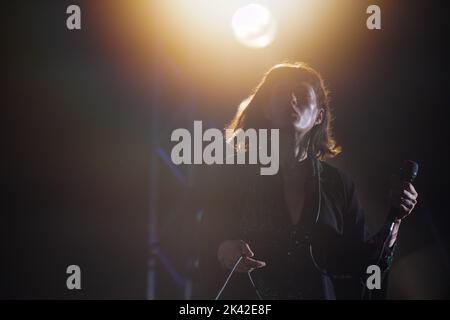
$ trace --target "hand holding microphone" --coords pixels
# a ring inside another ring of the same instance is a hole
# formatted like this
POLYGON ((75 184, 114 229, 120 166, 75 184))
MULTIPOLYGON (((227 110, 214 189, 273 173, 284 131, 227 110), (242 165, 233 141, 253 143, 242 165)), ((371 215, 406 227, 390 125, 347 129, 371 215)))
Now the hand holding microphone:
POLYGON ((416 177, 418 172, 418 163, 408 160, 403 163, 403 165, 398 176, 393 176, 391 188, 389 196, 391 203, 391 209, 389 213, 389 218, 392 220, 400 220, 408 216, 412 211, 417 203, 418 194, 412 183, 416 177))
MULTIPOLYGON (((411 213, 417 203, 418 194, 412 183, 416 177, 418 172, 418 163, 408 160, 404 161, 403 165, 400 169, 399 175, 393 176, 391 188, 389 196, 391 201, 391 207, 388 215, 389 231, 389 235, 387 239, 388 245, 389 248, 393 246, 396 241, 401 221, 411 213)), ((383 245, 382 253, 383 253, 385 245, 383 245)))

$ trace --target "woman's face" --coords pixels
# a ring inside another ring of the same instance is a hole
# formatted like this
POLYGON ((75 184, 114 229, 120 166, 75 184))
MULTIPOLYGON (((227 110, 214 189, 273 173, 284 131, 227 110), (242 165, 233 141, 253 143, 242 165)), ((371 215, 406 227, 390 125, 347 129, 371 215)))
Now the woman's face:
POLYGON ((287 83, 279 84, 272 88, 271 96, 268 107, 266 111, 266 117, 272 122, 272 127, 281 129, 279 131, 294 131, 303 135, 307 133, 317 124, 321 123, 323 116, 324 110, 317 106, 317 98, 312 86, 305 82, 295 87, 287 83))

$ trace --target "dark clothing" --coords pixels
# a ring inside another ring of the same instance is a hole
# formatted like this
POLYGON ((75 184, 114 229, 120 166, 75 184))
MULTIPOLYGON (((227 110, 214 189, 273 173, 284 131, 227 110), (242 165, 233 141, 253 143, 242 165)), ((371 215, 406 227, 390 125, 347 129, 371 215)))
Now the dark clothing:
MULTIPOLYGON (((200 278, 196 298, 214 299, 229 272, 220 266, 216 256, 218 247, 222 241, 241 239, 248 243, 255 254, 255 258, 267 262, 266 266, 251 273, 257 289, 264 299, 358 299, 362 298, 367 266, 378 263, 382 271, 387 271, 391 260, 392 250, 385 250, 379 260, 383 244, 388 234, 386 228, 370 240, 366 237, 364 214, 357 197, 353 181, 344 173, 328 164, 309 157, 301 165, 308 165, 305 203, 300 220, 295 226, 292 222, 284 200, 282 175, 264 176, 259 174, 259 166, 233 166, 221 168, 226 176, 222 178, 209 174, 216 182, 207 184, 208 192, 201 195, 206 204, 203 225, 203 244, 200 262, 200 278)), ((247 274, 235 273, 221 298, 228 299, 253 299, 257 297, 247 274)), ((384 282, 382 288, 387 286, 384 282)))

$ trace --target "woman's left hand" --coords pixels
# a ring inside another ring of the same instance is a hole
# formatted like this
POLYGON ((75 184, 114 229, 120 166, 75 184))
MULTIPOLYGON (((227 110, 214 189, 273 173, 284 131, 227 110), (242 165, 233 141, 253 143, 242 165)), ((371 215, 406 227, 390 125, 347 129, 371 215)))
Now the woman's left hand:
POLYGON ((392 182, 390 193, 390 197, 391 205, 399 210, 401 215, 396 218, 402 219, 409 215, 412 211, 417 203, 418 194, 413 185, 409 182, 400 181, 397 177, 393 177, 392 182))

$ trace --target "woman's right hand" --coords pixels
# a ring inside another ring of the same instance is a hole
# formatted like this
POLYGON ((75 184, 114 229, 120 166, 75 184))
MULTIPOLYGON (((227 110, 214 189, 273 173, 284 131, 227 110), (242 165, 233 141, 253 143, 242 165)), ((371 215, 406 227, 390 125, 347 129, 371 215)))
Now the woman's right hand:
POLYGON ((222 266, 228 269, 231 269, 237 261, 240 256, 244 256, 239 264, 236 269, 237 272, 248 272, 258 268, 264 267, 267 264, 263 261, 257 260, 252 258, 254 254, 247 243, 242 240, 226 240, 220 244, 217 254, 218 259, 222 266))

